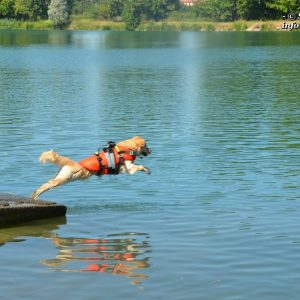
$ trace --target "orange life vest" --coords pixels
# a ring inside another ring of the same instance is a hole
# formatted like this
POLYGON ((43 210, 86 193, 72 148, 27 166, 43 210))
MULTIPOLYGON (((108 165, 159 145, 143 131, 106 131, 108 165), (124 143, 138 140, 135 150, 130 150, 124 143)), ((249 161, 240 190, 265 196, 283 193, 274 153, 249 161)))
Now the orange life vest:
MULTIPOLYGON (((118 174, 121 164, 123 164, 125 160, 129 160, 134 161, 137 156, 125 153, 123 153, 127 150, 117 147, 113 147, 110 151, 103 151, 99 153, 96 153, 93 155, 80 161, 79 164, 83 167, 89 171, 94 172, 99 176, 105 174, 118 174), (110 161, 114 158, 114 162, 110 161)), ((130 149, 129 152, 130 154, 130 149)))

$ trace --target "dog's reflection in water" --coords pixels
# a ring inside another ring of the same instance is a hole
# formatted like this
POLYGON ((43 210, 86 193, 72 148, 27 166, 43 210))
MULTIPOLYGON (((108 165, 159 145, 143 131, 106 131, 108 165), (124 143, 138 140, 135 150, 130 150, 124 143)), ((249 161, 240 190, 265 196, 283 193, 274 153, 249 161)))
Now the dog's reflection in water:
POLYGON ((94 272, 107 273, 126 276, 134 279, 131 284, 139 284, 141 279, 147 278, 147 275, 140 271, 150 267, 149 258, 147 255, 151 252, 149 241, 149 235, 142 233, 125 233, 110 235, 102 239, 78 238, 53 237, 52 240, 58 250, 57 258, 40 261, 44 264, 58 271, 71 272, 94 272))

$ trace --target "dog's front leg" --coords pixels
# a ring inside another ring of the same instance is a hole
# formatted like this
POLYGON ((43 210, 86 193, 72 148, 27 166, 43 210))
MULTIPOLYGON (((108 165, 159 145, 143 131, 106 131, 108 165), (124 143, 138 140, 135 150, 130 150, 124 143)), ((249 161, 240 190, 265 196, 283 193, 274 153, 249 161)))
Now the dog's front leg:
POLYGON ((138 171, 142 171, 148 174, 152 173, 151 172, 150 169, 142 165, 136 165, 134 164, 130 161, 125 161, 125 172, 129 174, 133 174, 138 171))

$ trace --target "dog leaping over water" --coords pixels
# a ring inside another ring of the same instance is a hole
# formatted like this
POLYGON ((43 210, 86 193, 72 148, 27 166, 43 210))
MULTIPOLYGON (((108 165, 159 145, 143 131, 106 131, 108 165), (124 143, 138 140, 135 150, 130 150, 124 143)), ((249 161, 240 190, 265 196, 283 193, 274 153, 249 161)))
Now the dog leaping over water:
POLYGON ((62 168, 58 172, 55 177, 35 190, 32 194, 32 199, 37 200, 40 195, 48 190, 75 180, 83 180, 95 175, 100 176, 108 174, 117 174, 122 173, 133 174, 138 171, 142 171, 146 173, 150 174, 150 169, 142 165, 137 165, 133 163, 137 156, 147 156, 152 152, 148 147, 145 140, 138 136, 132 138, 118 143, 110 142, 103 149, 103 151, 97 152, 93 155, 78 162, 76 162, 53 151, 43 152, 39 158, 40 162, 45 163, 47 162, 55 164, 62 168))

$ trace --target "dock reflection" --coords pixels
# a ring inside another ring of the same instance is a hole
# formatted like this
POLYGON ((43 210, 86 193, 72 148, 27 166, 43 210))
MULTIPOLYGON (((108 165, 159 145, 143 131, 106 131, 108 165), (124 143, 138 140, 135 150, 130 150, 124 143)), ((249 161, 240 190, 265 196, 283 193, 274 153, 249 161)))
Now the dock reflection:
POLYGON ((65 225, 67 221, 65 216, 62 217, 45 219, 29 222, 18 224, 14 226, 6 227, 0 227, 0 246, 4 246, 7 242, 19 242, 26 241, 30 237, 36 237, 51 238, 55 236, 54 231, 59 229, 61 225, 65 225))
POLYGON ((148 276, 142 270, 150 267, 149 259, 148 255, 151 251, 149 240, 149 235, 145 233, 126 232, 124 233, 108 235, 100 239, 87 238, 61 237, 57 236, 51 238, 58 251, 58 253, 55 258, 43 260, 42 263, 52 268, 57 271, 68 272, 95 272, 126 276, 134 279, 131 284, 139 284, 141 279, 146 279, 148 276))

